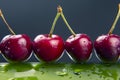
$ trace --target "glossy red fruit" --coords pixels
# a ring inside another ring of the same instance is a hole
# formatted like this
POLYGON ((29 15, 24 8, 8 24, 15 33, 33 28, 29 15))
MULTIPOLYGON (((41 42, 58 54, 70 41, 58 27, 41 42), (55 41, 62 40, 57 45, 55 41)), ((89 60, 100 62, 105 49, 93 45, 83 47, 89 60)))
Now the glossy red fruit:
POLYGON ((94 48, 95 46, 96 53, 100 60, 103 60, 101 61, 109 63, 116 62, 118 60, 120 53, 120 36, 113 34, 106 34, 108 35, 103 35, 98 37, 94 43, 94 48))
POLYGON ((92 42, 89 37, 85 34, 76 34, 74 37, 73 35, 68 38, 65 43, 65 48, 72 59, 77 62, 84 62, 88 60, 92 52, 93 47, 92 42))
POLYGON ((1 51, 3 55, 6 59, 7 61, 14 62, 21 62, 28 59, 30 57, 32 50, 32 42, 28 36, 24 34, 21 34, 17 35, 8 35, 3 38, 1 42, 1 51))
POLYGON ((60 36, 56 35, 53 34, 53 36, 52 34, 50 38, 49 34, 42 34, 44 35, 40 34, 42 35, 38 35, 34 40, 33 46, 36 57, 41 60, 45 62, 51 62, 56 60, 62 55, 64 48, 64 42, 62 38, 60 36))
POLYGON ((112 63, 117 62, 120 54, 120 36, 113 34, 112 33, 115 27, 118 20, 119 20, 120 14, 120 3, 118 6, 118 9, 119 7, 118 12, 114 21, 111 28, 110 29, 108 33, 109 34, 99 36, 94 43, 94 45, 96 53, 100 60, 106 63, 112 63))

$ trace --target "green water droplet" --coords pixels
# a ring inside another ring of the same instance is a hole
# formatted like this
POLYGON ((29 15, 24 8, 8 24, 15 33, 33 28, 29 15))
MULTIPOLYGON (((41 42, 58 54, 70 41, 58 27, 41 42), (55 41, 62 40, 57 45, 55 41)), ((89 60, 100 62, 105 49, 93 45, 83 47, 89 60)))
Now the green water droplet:
POLYGON ((66 69, 61 70, 63 71, 56 71, 56 74, 59 76, 64 76, 68 74, 66 69))
POLYGON ((76 75, 80 75, 80 73, 76 72, 73 73, 76 75))
POLYGON ((15 80, 15 78, 10 78, 7 80, 15 80))
POLYGON ((75 69, 74 72, 75 75, 80 75, 81 69, 75 69))
POLYGON ((70 79, 72 79, 71 75, 69 78, 70 79))
POLYGON ((102 75, 98 76, 101 78, 102 78, 102 75))
POLYGON ((81 76, 78 77, 81 78, 81 76))
POLYGON ((90 76, 90 74, 86 75, 89 76, 90 76))
POLYGON ((0 66, 0 72, 6 72, 4 69, 4 67, 0 66))
POLYGON ((31 76, 27 77, 21 77, 11 78, 7 80, 38 80, 38 78, 34 76, 31 76))
POLYGON ((43 71, 40 71, 42 75, 46 72, 43 71))
POLYGON ((59 76, 64 76, 68 74, 65 72, 58 71, 55 73, 59 76))

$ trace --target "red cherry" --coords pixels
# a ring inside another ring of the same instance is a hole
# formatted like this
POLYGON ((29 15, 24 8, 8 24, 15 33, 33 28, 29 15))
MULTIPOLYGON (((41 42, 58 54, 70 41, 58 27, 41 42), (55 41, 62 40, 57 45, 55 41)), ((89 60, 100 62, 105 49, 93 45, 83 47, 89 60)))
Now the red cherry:
POLYGON ((120 53, 120 36, 113 34, 112 33, 118 20, 120 16, 120 3, 119 5, 119 10, 115 20, 108 34, 100 36, 95 40, 94 45, 96 53, 99 59, 104 62, 111 63, 118 61, 118 60, 120 53))
POLYGON ((106 34, 108 35, 103 35, 98 37, 95 42, 94 45, 96 52, 96 53, 100 59, 101 60, 104 62, 116 62, 118 60, 120 53, 120 36, 113 34, 106 34))
POLYGON ((55 25, 57 21, 60 16, 59 10, 61 9, 58 7, 57 10, 58 11, 56 16, 54 20, 49 34, 42 34, 37 36, 34 40, 33 47, 35 49, 33 49, 37 58, 45 62, 51 62, 57 60, 62 54, 64 50, 64 43, 63 39, 59 36, 58 35, 54 35, 53 33, 55 26, 55 25))
POLYGON ((13 35, 8 35, 3 38, 0 45, 0 49, 3 55, 6 59, 7 60, 11 62, 21 62, 28 59, 30 57, 32 50, 32 42, 28 36, 24 34, 22 34, 16 35, 12 29, 8 24, 3 15, 1 9, 0 12, 0 16, 8 28, 9 30, 12 34, 13 35))
POLYGON ((62 55, 64 48, 64 42, 61 37, 57 35, 53 35, 50 37, 49 38, 49 34, 44 34, 42 35, 43 34, 39 35, 34 39, 34 45, 33 46, 36 57, 41 60, 47 62, 55 61, 56 60, 62 55))
POLYGON ((62 11, 62 9, 59 5, 60 10, 59 8, 59 13, 60 13, 63 20, 72 34, 66 41, 65 44, 65 48, 69 55, 74 61, 79 62, 84 62, 88 60, 91 54, 93 47, 92 42, 89 37, 85 34, 75 34, 75 33, 70 26, 67 21, 62 11))
POLYGON ((30 39, 27 35, 23 34, 18 34, 20 35, 8 35, 3 38, 1 42, 1 51, 3 55, 6 59, 7 60, 11 62, 20 62, 26 60, 30 57, 32 50, 32 43, 30 39))
POLYGON ((75 37, 73 35, 68 38, 65 43, 65 48, 72 59, 77 62, 84 62, 88 60, 91 54, 93 46, 92 47, 92 42, 89 37, 85 34, 76 34, 75 37))

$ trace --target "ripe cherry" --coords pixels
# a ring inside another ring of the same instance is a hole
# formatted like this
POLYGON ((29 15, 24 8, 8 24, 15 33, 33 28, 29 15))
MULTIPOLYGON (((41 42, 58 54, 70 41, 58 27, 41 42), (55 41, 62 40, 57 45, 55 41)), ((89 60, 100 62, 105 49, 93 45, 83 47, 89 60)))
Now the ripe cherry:
POLYGON ((67 21, 62 11, 62 9, 59 5, 59 8, 61 8, 59 12, 60 13, 63 20, 67 26, 70 31, 71 31, 72 35, 66 40, 65 44, 65 48, 68 53, 68 54, 74 61, 79 63, 84 62, 86 62, 90 57, 93 47, 92 42, 88 36, 87 34, 81 34, 83 33, 75 34, 75 33, 70 26, 67 21))
POLYGON ((58 60, 58 59, 62 54, 64 50, 64 42, 62 38, 60 36, 53 34, 54 28, 57 21, 60 16, 59 9, 58 7, 58 12, 55 18, 49 34, 41 34, 35 37, 34 41, 33 46, 34 49, 33 49, 37 58, 40 60, 42 60, 44 62, 52 62, 56 60, 58 60))
POLYGON ((0 11, 0 15, 5 23, 12 34, 5 36, 2 40, 0 44, 0 49, 2 53, 2 54, 5 58, 7 61, 12 62, 21 62, 26 60, 30 57, 32 50, 32 42, 30 38, 28 36, 24 34, 20 34, 16 35, 6 21, 3 15, 1 9, 0 11))
POLYGON ((120 53, 120 36, 113 34, 112 33, 118 20, 120 16, 120 3, 119 5, 119 10, 115 20, 108 34, 99 36, 95 41, 94 44, 95 49, 96 53, 96 54, 101 61, 107 63, 112 63, 118 61, 118 60, 120 53))

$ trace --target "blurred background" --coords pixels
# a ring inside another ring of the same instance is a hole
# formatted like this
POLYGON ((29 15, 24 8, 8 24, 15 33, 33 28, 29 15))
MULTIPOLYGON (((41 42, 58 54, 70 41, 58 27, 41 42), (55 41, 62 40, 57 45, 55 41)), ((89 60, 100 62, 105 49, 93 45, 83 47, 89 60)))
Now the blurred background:
MULTIPOLYGON (((103 34, 107 34, 114 20, 118 10, 118 3, 120 3, 120 0, 1 0, 0 3, 0 7, 7 21, 12 28, 15 32, 17 34, 26 34, 30 36, 33 41, 35 37, 40 34, 45 34, 49 33, 51 26, 57 11, 56 9, 58 5, 61 5, 63 9, 64 14, 72 28, 76 33, 83 33, 88 34, 93 42, 98 36, 103 34)), ((56 26, 54 33, 55 34, 57 34, 63 37, 64 40, 66 40, 71 34, 69 30, 67 28, 65 24, 61 18, 60 18, 57 23, 56 26)), ((9 34, 10 34, 6 26, 2 20, 1 18, 0 20, 0 40, 5 36, 9 34)), ((64 51, 64 54, 58 62, 72 62, 72 61, 64 51)), ((99 61, 95 55, 94 50, 93 50, 92 54, 93 54, 88 62, 99 62, 99 61)), ((120 35, 120 20, 119 20, 113 33, 120 35)), ((29 60, 29 61, 34 62, 38 61, 34 56, 33 54, 32 56, 29 60)), ((0 54, 0 62, 5 62, 5 59, 0 54)))

